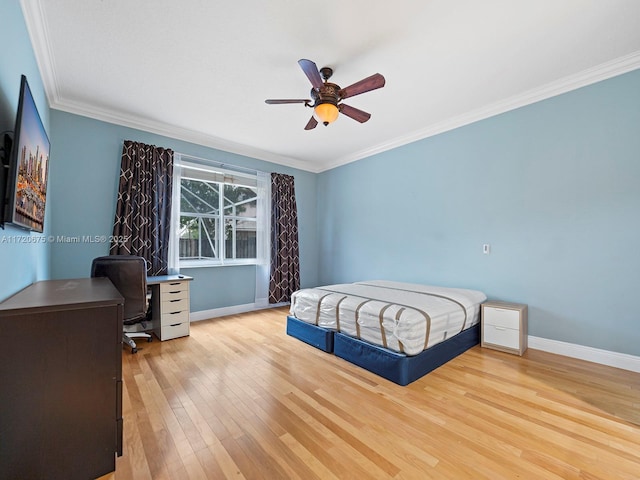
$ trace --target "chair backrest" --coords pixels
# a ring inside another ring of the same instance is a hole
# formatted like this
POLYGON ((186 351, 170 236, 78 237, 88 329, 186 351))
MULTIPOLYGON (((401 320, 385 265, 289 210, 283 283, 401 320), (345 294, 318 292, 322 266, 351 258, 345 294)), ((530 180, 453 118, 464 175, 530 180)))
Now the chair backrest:
POLYGON ((91 277, 108 277, 125 300, 124 307, 124 321, 131 320, 145 317, 148 309, 146 272, 147 274, 146 261, 143 257, 127 255, 113 255, 95 258, 92 263, 91 272, 91 277))

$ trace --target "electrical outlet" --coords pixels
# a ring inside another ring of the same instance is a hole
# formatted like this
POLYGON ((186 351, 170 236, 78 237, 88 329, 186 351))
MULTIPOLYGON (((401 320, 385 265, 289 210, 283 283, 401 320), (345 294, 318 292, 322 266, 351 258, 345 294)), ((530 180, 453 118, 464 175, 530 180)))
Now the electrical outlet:
POLYGON ((483 244, 483 254, 487 254, 486 255, 490 254, 490 244, 483 244))

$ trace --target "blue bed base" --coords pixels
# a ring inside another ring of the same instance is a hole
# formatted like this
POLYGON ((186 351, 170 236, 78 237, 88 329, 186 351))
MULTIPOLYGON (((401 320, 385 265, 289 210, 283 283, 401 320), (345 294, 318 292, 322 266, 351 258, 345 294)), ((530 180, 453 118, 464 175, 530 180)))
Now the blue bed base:
POLYGON ((335 355, 385 378, 397 384, 405 386, 444 364, 480 342, 480 325, 478 324, 414 356, 409 356, 380 347, 338 332, 334 336, 334 351, 335 355))
POLYGON ((480 323, 414 356, 410 356, 387 349, 338 332, 301 321, 288 315, 286 333, 319 349, 335 355, 397 384, 405 386, 444 364, 474 346, 480 343, 480 323))
POLYGON ((332 353, 334 348, 334 331, 301 321, 291 316, 287 316, 287 322, 286 333, 291 336, 300 340, 328 353, 332 353))

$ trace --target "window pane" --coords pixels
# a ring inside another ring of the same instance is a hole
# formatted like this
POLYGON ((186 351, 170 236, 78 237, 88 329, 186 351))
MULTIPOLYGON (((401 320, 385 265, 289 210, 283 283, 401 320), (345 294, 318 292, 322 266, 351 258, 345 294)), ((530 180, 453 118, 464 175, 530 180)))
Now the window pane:
POLYGON ((199 164, 195 166, 183 165, 178 169, 180 188, 174 195, 179 198, 180 221, 178 234, 179 242, 179 258, 189 262, 184 265, 214 264, 250 263, 256 259, 257 251, 258 192, 257 177, 239 176, 199 164))
POLYGON ((256 214, 256 206, 257 190, 254 188, 225 184, 224 189, 224 215, 250 217, 255 218, 256 214))
POLYGON ((219 184, 215 183, 188 179, 181 179, 181 194, 180 207, 182 212, 202 213, 217 214, 219 206, 219 184))
POLYGON ((198 258, 199 254, 198 244, 199 232, 199 223, 197 218, 186 216, 181 216, 180 219, 179 244, 179 254, 180 258, 189 259, 198 258))
POLYGON ((257 252, 256 229, 256 222, 252 220, 227 219, 225 221, 225 259, 255 259, 257 252))
POLYGON ((236 215, 242 217, 256 218, 257 206, 257 200, 253 200, 242 204, 243 209, 236 209, 236 215))
POLYGON ((218 258, 216 244, 216 227, 217 219, 213 218, 202 218, 202 226, 203 238, 201 242, 201 258, 218 258))
POLYGON ((239 230, 237 233, 236 244, 236 258, 241 259, 251 259, 256 258, 256 233, 255 228, 251 231, 243 231, 239 230))
POLYGON ((225 259, 230 259, 234 258, 234 252, 233 252, 235 233, 234 228, 235 230, 235 221, 231 219, 225 219, 225 259))
POLYGON ((213 259, 217 258, 216 237, 216 218, 203 218, 185 215, 181 215, 180 220, 179 249, 179 257, 182 259, 213 259))

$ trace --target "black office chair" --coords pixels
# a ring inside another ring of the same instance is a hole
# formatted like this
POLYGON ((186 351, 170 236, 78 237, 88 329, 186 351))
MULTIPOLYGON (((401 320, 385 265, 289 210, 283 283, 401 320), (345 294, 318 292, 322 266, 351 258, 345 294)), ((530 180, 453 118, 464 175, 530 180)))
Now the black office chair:
POLYGON ((146 262, 144 258, 138 256, 124 255, 114 255, 95 258, 92 263, 91 272, 91 277, 108 277, 125 300, 124 305, 124 315, 123 342, 130 346, 132 353, 137 353, 137 347, 134 338, 146 338, 148 342, 152 341, 151 334, 135 330, 139 328, 138 324, 145 328, 144 322, 150 319, 149 298, 147 293, 146 270, 146 262))

